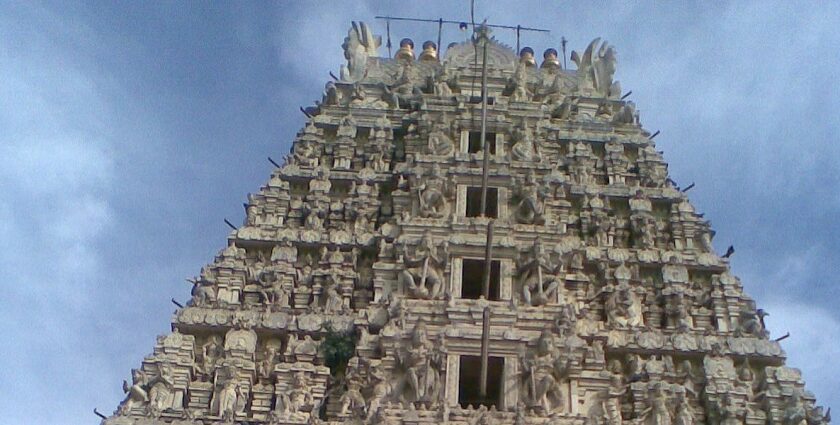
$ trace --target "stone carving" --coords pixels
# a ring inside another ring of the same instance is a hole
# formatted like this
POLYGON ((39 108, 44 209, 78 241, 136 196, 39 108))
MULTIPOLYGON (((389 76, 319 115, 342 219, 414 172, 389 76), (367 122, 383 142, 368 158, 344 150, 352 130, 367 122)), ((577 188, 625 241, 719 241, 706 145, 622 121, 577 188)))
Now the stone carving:
POLYGON ((313 168, 318 166, 320 157, 321 156, 320 147, 317 142, 305 139, 302 139, 293 146, 292 156, 295 163, 299 166, 313 168))
POLYGON ((534 67, 532 48, 516 52, 494 39, 487 40, 488 96, 495 100, 488 112, 488 131, 501 136, 487 168, 491 186, 499 188, 492 254, 499 270, 494 299, 468 299, 449 288, 470 287, 477 271, 459 259, 484 257, 484 221, 457 216, 475 201, 470 190, 482 181, 481 153, 460 153, 460 135, 477 125, 481 111, 475 97, 480 91, 475 45, 468 41, 451 46, 439 62, 436 45, 427 41, 417 61, 411 40, 404 40, 395 59, 374 57, 379 42, 364 24, 355 23, 343 45, 347 61, 337 79, 324 85, 323 97, 305 111, 310 117, 295 139, 284 165, 274 169, 267 184, 247 197, 245 226, 230 235, 226 247, 191 280, 191 298, 173 317, 172 333, 160 339, 124 385, 125 398, 103 425, 320 424, 473 424, 680 425, 825 425, 829 416, 803 387, 801 373, 787 366, 779 343, 768 338, 764 316, 711 245, 713 230, 668 177, 668 168, 646 129, 641 128, 635 104, 620 99, 614 48, 595 40, 583 55, 575 55, 578 71, 562 69, 556 51, 548 50, 541 68, 534 67), (487 398, 474 400, 471 386, 478 386, 476 366, 486 336, 490 364, 487 398), (490 312, 489 327, 483 327, 484 311, 490 312))
POLYGON ((426 218, 443 218, 449 213, 450 207, 449 197, 452 195, 452 188, 448 181, 442 174, 439 166, 435 163, 431 169, 430 174, 423 179, 419 184, 417 191, 419 200, 420 216, 426 218))
POLYGON ((539 236, 535 241, 529 253, 520 264, 517 270, 522 291, 523 302, 527 305, 543 305, 556 300, 558 289, 564 285, 565 271, 561 264, 553 262, 544 247, 539 236))
POLYGON ((429 340, 425 324, 421 320, 415 327, 412 333, 411 341, 406 350, 400 352, 399 362, 405 368, 406 374, 405 380, 408 392, 402 392, 402 397, 408 401, 427 403, 436 403, 439 399, 441 384, 440 379, 441 361, 440 354, 429 340))
POLYGON ((368 61, 368 57, 376 57, 378 48, 381 44, 381 37, 373 35, 367 25, 362 22, 353 22, 348 34, 343 43, 344 56, 347 61, 346 67, 342 65, 340 76, 342 81, 355 81, 364 78, 368 61))
POLYGON ((430 232, 426 231, 421 239, 414 249, 414 253, 410 255, 407 245, 403 245, 403 261, 406 267, 399 275, 400 286, 405 289, 406 293, 413 298, 430 299, 437 299, 443 296, 443 271, 447 263, 448 251, 447 243, 443 243, 443 247, 439 252, 430 232))
POLYGON ((516 207, 514 216, 517 222, 525 224, 532 224, 541 225, 545 223, 544 212, 544 200, 549 194, 548 188, 544 186, 537 180, 533 170, 529 170, 524 181, 514 178, 514 200, 516 207))
POLYGON ((455 144, 449 136, 448 132, 450 125, 445 115, 439 122, 432 124, 432 130, 429 134, 428 149, 428 154, 435 155, 447 156, 451 155, 454 151, 455 144))
POLYGON ((527 76, 528 72, 527 67, 524 63, 520 63, 517 67, 513 77, 509 80, 508 85, 511 92, 511 101, 516 102, 527 102, 531 100, 533 96, 533 92, 529 89, 527 76))
POLYGON ((523 385, 526 404, 530 408, 545 415, 557 412, 564 412, 567 408, 563 391, 562 382, 566 379, 571 360, 561 353, 551 332, 544 330, 538 339, 536 349, 531 355, 523 358, 522 363, 524 379, 523 385))
POLYGON ((613 81, 613 77, 616 69, 616 56, 615 49, 605 41, 599 45, 601 38, 596 38, 587 47, 582 56, 575 51, 572 52, 571 58, 576 64, 578 68, 577 72, 580 86, 583 91, 590 90, 599 96, 617 99, 621 96, 621 89, 618 81, 613 81))
POLYGON ((528 128, 523 125, 515 130, 512 135, 512 141, 514 142, 511 149, 511 155, 514 160, 530 162, 542 162, 542 154, 538 143, 535 141, 531 132, 528 128))

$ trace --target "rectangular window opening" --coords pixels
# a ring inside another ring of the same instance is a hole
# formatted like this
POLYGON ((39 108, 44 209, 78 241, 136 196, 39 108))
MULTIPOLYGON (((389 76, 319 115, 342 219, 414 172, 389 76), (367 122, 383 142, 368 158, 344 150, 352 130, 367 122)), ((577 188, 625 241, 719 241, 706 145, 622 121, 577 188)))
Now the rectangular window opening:
MULTIPOLYGON (((466 217, 481 217, 481 205, 482 187, 468 187, 466 197, 466 217)), ((487 187, 487 200, 485 216, 491 218, 498 218, 498 188, 487 187)))
POLYGON ((470 405, 474 407, 483 406, 490 407, 495 405, 497 409, 502 410, 502 386, 503 380, 504 358, 498 357, 488 356, 487 393, 485 397, 481 397, 480 392, 481 366, 481 356, 467 356, 461 355, 460 360, 459 385, 458 400, 460 407, 465 408, 470 405))
MULTIPOLYGON (((462 268, 462 276, 461 298, 468 299, 479 299, 483 294, 483 282, 484 276, 485 260, 481 259, 463 259, 462 268)), ((492 260, 490 270, 489 295, 489 300, 497 301, 500 300, 500 261, 496 260, 492 260)))
MULTIPOLYGON (((481 143, 481 131, 470 131, 468 139, 468 153, 477 153, 483 150, 483 147, 481 143)), ((496 133, 490 132, 486 132, 486 138, 489 145, 490 154, 495 156, 496 150, 496 133)))

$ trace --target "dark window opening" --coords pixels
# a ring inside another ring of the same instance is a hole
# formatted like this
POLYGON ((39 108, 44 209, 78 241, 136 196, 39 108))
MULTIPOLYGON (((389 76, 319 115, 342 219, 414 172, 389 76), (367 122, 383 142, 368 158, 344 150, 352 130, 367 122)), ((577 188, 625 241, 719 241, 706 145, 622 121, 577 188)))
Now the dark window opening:
MULTIPOLYGON (((473 259, 463 259, 462 270, 462 275, 461 298, 468 299, 479 299, 483 294, 483 283, 484 276, 485 260, 473 259)), ((500 301, 500 261, 496 260, 492 260, 490 270, 489 295, 489 300, 500 301)))
MULTIPOLYGON (((481 131, 470 131, 468 139, 468 153, 477 153, 483 149, 481 142, 481 131)), ((496 133, 488 132, 486 134, 486 139, 489 146, 490 154, 495 156, 496 150, 496 133)))
MULTIPOLYGON (((482 187, 468 187, 466 197, 466 217, 481 217, 481 207, 482 187)), ((487 194, 485 214, 486 217, 494 218, 498 218, 498 192, 497 188, 487 187, 487 194)))
POLYGON ((460 363, 458 403, 463 409, 470 405, 475 407, 482 406, 490 407, 495 405, 498 409, 502 409, 502 386, 503 380, 504 358, 488 356, 487 393, 485 397, 481 397, 480 392, 481 366, 481 357, 477 356, 460 356, 460 363))
MULTIPOLYGON (((482 102, 482 96, 478 95, 480 96, 470 96, 469 101, 469 103, 474 104, 481 104, 482 102)), ((487 104, 490 105, 494 105, 495 103, 495 97, 491 96, 487 96, 487 104)))

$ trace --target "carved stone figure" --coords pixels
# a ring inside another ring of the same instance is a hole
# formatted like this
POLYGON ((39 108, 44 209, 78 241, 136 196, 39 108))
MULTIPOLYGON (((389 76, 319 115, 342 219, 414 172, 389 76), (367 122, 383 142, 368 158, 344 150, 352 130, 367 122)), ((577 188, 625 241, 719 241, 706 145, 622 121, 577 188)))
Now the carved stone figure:
POLYGON ((443 117, 441 122, 433 124, 433 130, 429 133, 428 150, 429 154, 447 156, 452 154, 454 150, 454 143, 447 133, 449 125, 445 117, 443 117))
POLYGON ((509 86, 512 91, 511 96, 511 101, 518 102, 527 102, 531 100, 533 96, 532 91, 528 88, 527 67, 524 63, 520 63, 517 67, 513 77, 512 77, 508 83, 509 86))
POLYGON ((516 205, 515 214, 515 218, 517 222, 525 224, 535 224, 539 225, 544 224, 545 220, 544 215, 544 205, 543 200, 548 194, 548 189, 538 182, 533 171, 529 169, 524 182, 514 178, 514 188, 516 205))
POLYGON ((418 189, 420 212, 420 216, 426 218, 443 218, 449 211, 449 197, 451 190, 447 181, 443 176, 438 165, 434 164, 429 175, 423 178, 418 189))
POLYGON ((511 155, 514 160, 529 162, 538 162, 542 161, 542 155, 538 143, 535 141, 531 132, 528 128, 523 125, 522 127, 518 127, 512 134, 512 139, 514 143, 511 149, 511 155))
POLYGON ((347 67, 342 66, 340 76, 342 81, 355 81, 361 79, 365 76, 368 58, 377 56, 377 50, 381 43, 381 36, 374 36, 366 24, 362 22, 353 22, 348 34, 343 43, 344 56, 347 61, 347 67))
POLYGON ((305 372, 298 372, 293 375, 290 390, 286 393, 282 393, 278 399, 275 409, 275 413, 282 417, 299 418, 306 418, 304 413, 308 412, 312 409, 314 402, 310 385, 309 384, 305 372))
POLYGON ((212 283, 202 278, 194 278, 192 279, 187 279, 187 281, 193 284, 191 292, 192 297, 189 303, 189 305, 197 307, 204 307, 215 303, 216 299, 216 292, 212 283))
POLYGON ((663 387, 662 383, 657 383, 652 390, 648 398, 648 407, 642 412, 642 416, 646 418, 646 424, 651 425, 672 425, 672 420, 671 413, 668 404, 668 399, 663 387))
POLYGON ((399 280, 402 287, 406 289, 408 294, 414 298, 429 299, 436 299, 442 296, 443 281, 443 270, 447 262, 448 251, 445 245, 440 254, 433 240, 431 233, 427 230, 414 250, 414 255, 409 254, 407 245, 403 246, 404 250, 403 254, 406 267, 399 275, 399 280))
POLYGON ((404 351, 400 351, 400 362, 406 370, 406 380, 410 393, 402 396, 409 401, 429 403, 438 401, 440 389, 440 372, 441 360, 435 348, 429 339, 425 325, 421 320, 415 327, 412 334, 410 346, 404 351))
POLYGON ((675 411, 673 425, 695 425, 695 418, 691 406, 688 401, 685 391, 678 391, 676 394, 676 398, 674 412, 675 411))
POLYGON ((564 284, 564 273, 555 271, 563 265, 561 264, 554 264, 545 249, 539 236, 535 241, 526 259, 522 261, 517 270, 521 284, 524 304, 537 306, 546 304, 552 301, 552 297, 556 298, 556 293, 559 287, 564 284))
POLYGON ((300 139, 294 145, 292 155, 296 164, 302 167, 308 167, 313 168, 318 166, 321 153, 320 150, 320 146, 314 141, 306 139, 300 139))
POLYGON ((146 408, 149 402, 148 387, 148 381, 144 372, 140 369, 132 369, 132 383, 130 386, 127 381, 123 381, 123 390, 126 394, 126 397, 118 409, 119 413, 123 415, 128 415, 132 409, 139 408, 146 408))
POLYGON ((613 77, 615 72, 616 58, 615 49, 605 41, 599 46, 600 38, 597 38, 589 44, 582 57, 574 50, 571 56, 572 61, 576 63, 578 68, 577 74, 580 79, 579 83, 583 91, 590 90, 600 96, 618 99, 621 95, 621 88, 617 81, 613 82, 613 77))
POLYGON ((526 405, 546 415, 556 412, 562 412, 567 409, 561 383, 566 379, 571 360, 562 355, 556 344, 554 337, 549 330, 544 330, 538 339, 535 351, 529 356, 523 358, 522 362, 524 377, 524 390, 526 405))

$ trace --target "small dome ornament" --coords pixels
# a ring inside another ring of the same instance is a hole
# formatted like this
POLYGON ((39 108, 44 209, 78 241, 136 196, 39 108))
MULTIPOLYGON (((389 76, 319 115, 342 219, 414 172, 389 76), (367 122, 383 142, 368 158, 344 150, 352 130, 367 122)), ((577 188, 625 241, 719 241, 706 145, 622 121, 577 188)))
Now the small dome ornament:
POLYGON ((431 41, 427 41, 423 43, 423 50, 419 57, 419 61, 437 62, 438 58, 437 45, 431 41))
POLYGON ((539 68, 556 70, 561 68, 560 62, 558 58, 558 54, 557 50, 553 48, 549 48, 544 52, 543 56, 544 60, 539 68))
POLYGON ((524 63, 527 67, 536 67, 536 62, 534 56, 534 52, 532 48, 528 47, 523 47, 520 52, 520 63, 524 63))
POLYGON ((414 43, 410 38, 405 38, 400 41, 400 46, 394 57, 397 61, 401 60, 414 61, 415 57, 413 49, 414 49, 414 43))

